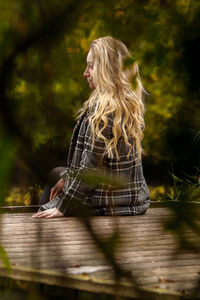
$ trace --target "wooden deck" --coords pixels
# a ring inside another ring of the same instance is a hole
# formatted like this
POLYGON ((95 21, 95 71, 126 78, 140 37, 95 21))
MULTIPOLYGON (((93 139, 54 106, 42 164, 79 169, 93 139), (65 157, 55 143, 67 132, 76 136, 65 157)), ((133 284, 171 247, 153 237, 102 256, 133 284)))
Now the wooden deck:
MULTIPOLYGON (((95 244, 84 226, 78 218, 37 219, 31 218, 32 213, 5 213, 0 215, 0 243, 8 253, 12 266, 11 273, 7 273, 0 262, 0 276, 21 280, 71 288, 93 292, 113 294, 117 293, 123 296, 134 298, 155 299, 180 299, 185 295, 191 295, 200 277, 200 255, 191 251, 176 253, 178 238, 162 229, 162 223, 172 216, 169 208, 151 208, 145 215, 132 217, 91 217, 93 228, 99 237, 108 237, 117 227, 120 232, 120 243, 116 255, 116 262, 136 279, 134 284, 124 278, 116 285, 114 279, 114 274, 113 270, 95 244)), ((188 231, 191 240, 196 240, 195 236, 188 231)))

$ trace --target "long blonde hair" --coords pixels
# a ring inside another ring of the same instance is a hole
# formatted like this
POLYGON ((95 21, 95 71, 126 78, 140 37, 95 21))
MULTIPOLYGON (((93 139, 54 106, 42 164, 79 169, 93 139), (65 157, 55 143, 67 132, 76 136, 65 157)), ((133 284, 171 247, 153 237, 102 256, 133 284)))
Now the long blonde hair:
POLYGON ((93 80, 95 88, 88 99, 83 105, 82 109, 78 112, 80 116, 89 110, 89 121, 93 138, 93 147, 94 145, 95 138, 101 138, 105 141, 106 151, 109 157, 113 157, 113 149, 115 152, 117 159, 119 159, 117 144, 120 137, 122 137, 129 150, 127 156, 131 154, 135 155, 135 149, 137 152, 137 159, 141 159, 142 149, 141 142, 143 138, 144 121, 143 116, 144 113, 143 92, 145 92, 140 79, 138 66, 136 62, 130 67, 125 69, 124 66, 124 61, 131 56, 126 46, 120 41, 110 36, 106 36, 92 41, 90 48, 93 54, 94 59, 93 70, 93 80), (108 123, 107 117, 111 114, 114 115, 112 132, 113 136, 110 140, 103 136, 102 132, 106 127, 108 123), (133 76, 137 87, 133 88, 130 81, 133 76), (98 126, 103 120, 103 127, 98 126))

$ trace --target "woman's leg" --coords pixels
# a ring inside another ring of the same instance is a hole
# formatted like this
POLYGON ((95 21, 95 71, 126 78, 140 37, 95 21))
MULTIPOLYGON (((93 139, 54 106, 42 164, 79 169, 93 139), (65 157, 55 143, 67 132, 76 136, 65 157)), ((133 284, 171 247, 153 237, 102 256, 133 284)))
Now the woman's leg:
POLYGON ((50 195, 52 187, 59 181, 60 177, 60 173, 66 170, 66 167, 55 167, 50 173, 48 177, 48 180, 46 185, 45 186, 40 198, 39 203, 41 205, 42 205, 50 201, 50 195))

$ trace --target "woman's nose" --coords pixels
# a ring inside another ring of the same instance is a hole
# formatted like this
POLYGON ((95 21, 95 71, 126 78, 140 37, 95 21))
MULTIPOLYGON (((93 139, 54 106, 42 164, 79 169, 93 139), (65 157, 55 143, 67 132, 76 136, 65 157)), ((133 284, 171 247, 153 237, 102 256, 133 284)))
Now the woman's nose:
POLYGON ((83 74, 83 76, 88 77, 89 75, 89 74, 87 67, 83 74))

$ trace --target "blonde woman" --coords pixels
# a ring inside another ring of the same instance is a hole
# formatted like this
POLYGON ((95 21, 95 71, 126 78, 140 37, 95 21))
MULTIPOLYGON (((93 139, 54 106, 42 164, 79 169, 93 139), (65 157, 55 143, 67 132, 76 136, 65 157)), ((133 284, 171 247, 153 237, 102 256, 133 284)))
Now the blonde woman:
POLYGON ((144 90, 140 78, 137 64, 136 63, 130 68, 125 68, 124 63, 127 58, 131 57, 127 47, 120 41, 109 36, 94 40, 91 44, 87 57, 87 66, 83 75, 86 77, 92 92, 89 98, 84 104, 82 108, 79 112, 79 116, 73 132, 66 169, 55 169, 60 178, 53 188, 49 191, 48 202, 40 207, 40 211, 32 216, 40 218, 49 218, 73 215, 77 213, 81 214, 80 204, 90 208, 92 214, 99 215, 135 215, 144 214, 150 205, 149 193, 143 173, 141 155, 142 157, 142 148, 141 143, 143 136, 144 122, 143 118, 144 110, 144 104, 142 99, 144 90), (112 185, 105 182, 98 182, 91 184, 86 183, 82 177, 91 171, 98 175, 98 171, 118 181, 118 185, 113 188, 112 185), (134 90, 129 80, 134 76, 136 83, 136 87, 134 90))

